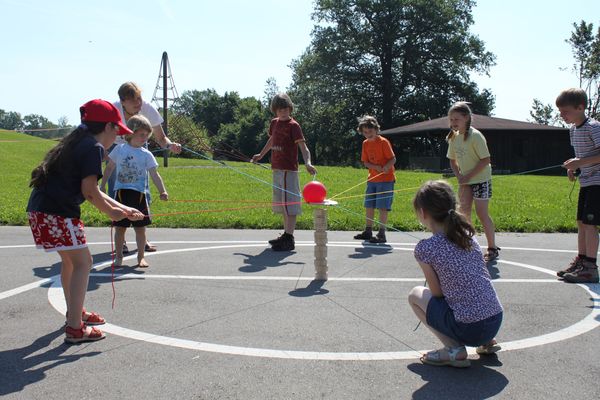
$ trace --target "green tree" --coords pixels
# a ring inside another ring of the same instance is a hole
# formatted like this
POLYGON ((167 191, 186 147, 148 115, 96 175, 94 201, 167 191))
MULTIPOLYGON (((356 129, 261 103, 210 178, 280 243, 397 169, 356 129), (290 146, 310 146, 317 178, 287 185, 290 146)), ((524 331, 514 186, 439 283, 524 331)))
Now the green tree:
POLYGON ((595 36, 593 25, 582 20, 579 24, 573 23, 573 31, 570 38, 564 40, 571 45, 574 59, 573 70, 577 76, 579 81, 579 87, 585 90, 588 95, 589 102, 587 108, 588 114, 596 118, 600 118, 600 26, 595 36))
MULTIPOLYGON (((195 90, 184 92, 178 103, 173 109, 175 114, 187 121, 185 125, 189 128, 190 122, 207 134, 209 138, 203 138, 197 133, 194 144, 203 150, 212 152, 215 157, 236 160, 248 161, 251 156, 260 150, 259 146, 265 141, 265 127, 270 117, 269 113, 262 102, 254 97, 240 98, 237 92, 227 92, 222 96, 212 89, 200 91, 195 90)), ((178 129, 181 133, 191 129, 178 129)))
POLYGON ((357 158, 350 153, 356 152, 361 143, 354 131, 356 117, 366 113, 375 115, 384 129, 407 123, 443 116, 452 102, 461 99, 473 102, 476 113, 489 114, 493 107, 494 99, 489 91, 480 92, 469 76, 470 72, 486 73, 494 63, 494 56, 486 50, 482 41, 469 31, 473 21, 471 12, 474 2, 469 0, 316 0, 313 19, 316 23, 309 48, 292 63, 293 77, 290 93, 298 106, 297 116, 307 134, 309 147, 315 152, 318 163, 351 162, 357 158))
POLYGON ((278 93, 280 92, 280 89, 275 78, 273 77, 269 77, 266 82, 265 85, 264 95, 263 102, 263 106, 268 110, 270 106, 271 99, 278 93))
POLYGON ((195 123, 205 128, 210 136, 217 136, 220 125, 230 123, 234 121, 234 113, 240 101, 240 98, 237 92, 226 92, 222 97, 213 89, 207 89, 202 91, 194 90, 184 92, 175 108, 177 112, 183 113, 191 117, 195 123))
POLYGON ((24 128, 25 130, 44 129, 52 129, 58 127, 45 117, 41 115, 35 114, 30 114, 23 117, 23 121, 25 125, 24 128))
POLYGON ((0 110, 0 128, 11 130, 21 130, 24 126, 20 113, 17 112, 0 110))
POLYGON ((538 98, 533 100, 532 108, 530 111, 531 121, 537 123, 546 125, 559 126, 565 126, 560 116, 556 111, 555 107, 552 106, 552 104, 543 104, 538 98))

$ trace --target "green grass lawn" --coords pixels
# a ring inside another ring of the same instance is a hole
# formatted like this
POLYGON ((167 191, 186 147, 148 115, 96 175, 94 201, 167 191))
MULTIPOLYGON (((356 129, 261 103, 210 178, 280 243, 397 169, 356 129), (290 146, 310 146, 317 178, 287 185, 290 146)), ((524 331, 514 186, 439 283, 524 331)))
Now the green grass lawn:
MULTIPOLYGON (((271 179, 270 171, 248 163, 227 162, 231 169, 206 160, 193 160, 170 157, 168 168, 158 168, 172 200, 191 200, 196 202, 160 201, 154 186, 152 210, 155 215, 152 226, 182 228, 282 228, 281 217, 272 213, 270 208, 271 186, 241 174, 241 172, 270 183, 271 179), (171 213, 182 213, 162 216, 171 213)), ((538 232, 576 232, 575 216, 578 184, 569 200, 572 184, 564 177, 532 176, 495 176, 494 181, 494 195, 490 205, 490 212, 499 231, 538 232)), ((30 190, 27 186, 31 171, 42 159, 44 155, 56 142, 37 138, 19 133, 0 130, 0 163, 3 177, 0 189, 0 225, 23 225, 27 223, 25 209, 30 190)), ((388 224, 401 231, 421 229, 412 211, 412 197, 421 183, 429 179, 440 179, 441 175, 421 172, 398 171, 396 189, 407 189, 396 193, 388 224)), ((362 184, 338 197, 340 206, 329 209, 329 225, 331 230, 360 230, 364 225, 364 212, 362 194, 366 185, 362 184)), ((326 185, 330 197, 366 180, 367 170, 347 167, 318 167, 318 179, 326 185)), ((82 207, 82 218, 87 226, 109 226, 109 220, 86 202, 82 207)), ((298 220, 298 229, 312 229, 312 207, 305 205, 303 214, 298 220)), ((302 186, 312 178, 301 168, 300 180, 302 186)), ((451 184, 456 185, 456 179, 450 179, 451 184)))

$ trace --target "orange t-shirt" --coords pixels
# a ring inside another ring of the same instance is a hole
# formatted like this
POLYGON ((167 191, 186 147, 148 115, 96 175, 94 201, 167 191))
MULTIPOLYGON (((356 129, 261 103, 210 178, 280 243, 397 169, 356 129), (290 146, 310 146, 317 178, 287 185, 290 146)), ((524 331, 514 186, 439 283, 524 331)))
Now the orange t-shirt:
MULTIPOLYGON (((379 135, 377 135, 372 141, 365 139, 362 144, 362 148, 361 161, 381 166, 383 167, 387 162, 395 157, 391 144, 387 139, 379 135)), ((373 169, 369 169, 369 182, 395 182, 394 167, 392 166, 388 172, 378 176, 379 172, 373 169)))

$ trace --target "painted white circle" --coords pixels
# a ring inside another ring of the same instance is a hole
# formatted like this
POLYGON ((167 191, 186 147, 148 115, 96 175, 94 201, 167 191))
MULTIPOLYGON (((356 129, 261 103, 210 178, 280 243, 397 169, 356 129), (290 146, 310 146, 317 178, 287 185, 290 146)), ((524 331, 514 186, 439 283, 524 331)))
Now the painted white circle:
MULTIPOLYGON (((315 360, 371 361, 379 360, 402 360, 418 358, 429 350, 386 352, 330 352, 283 350, 234 346, 195 341, 158 335, 130 329, 107 323, 102 326, 102 331, 132 339, 158 344, 194 350, 236 355, 273 358, 315 360)), ((503 351, 522 349, 561 341, 580 335, 600 326, 600 306, 594 304, 590 313, 580 321, 568 327, 543 335, 501 343, 503 351)), ((244 280, 298 280, 298 277, 273 277, 199 276, 165 275, 142 274, 135 277, 147 279, 184 279, 229 280, 233 279, 244 280)), ((496 260, 501 263, 533 270, 551 275, 555 279, 497 279, 493 283, 508 282, 531 282, 558 283, 554 271, 540 267, 516 262, 496 260)), ((64 299, 59 276, 47 279, 52 282, 48 295, 49 303, 63 315, 66 311, 64 299)), ((241 243, 237 244, 167 250, 146 254, 149 256, 174 253, 246 247, 264 247, 263 243, 241 243)), ((342 280, 349 281, 387 281, 394 282, 411 281, 422 282, 423 278, 329 278, 330 281, 342 280)), ((600 302, 599 290, 594 291, 586 285, 578 285, 585 290, 594 302, 600 302)), ((336 247, 355 247, 356 245, 337 244, 331 241, 327 246, 336 247)), ((111 261, 95 264, 93 268, 108 266, 111 261)), ((296 242, 296 246, 313 246, 312 242, 302 243, 296 242)), ((394 250, 413 251, 413 248, 393 247, 394 250)), ((110 274, 93 273, 92 276, 105 276, 110 274)), ((474 349, 469 349, 469 354, 474 354, 474 349)), ((124 259, 135 258, 134 254, 124 259)), ((125 276, 130 274, 122 274, 115 277, 125 276)), ((305 278, 302 280, 312 280, 312 278, 305 278)), ((366 246, 368 248, 376 246, 366 246)))

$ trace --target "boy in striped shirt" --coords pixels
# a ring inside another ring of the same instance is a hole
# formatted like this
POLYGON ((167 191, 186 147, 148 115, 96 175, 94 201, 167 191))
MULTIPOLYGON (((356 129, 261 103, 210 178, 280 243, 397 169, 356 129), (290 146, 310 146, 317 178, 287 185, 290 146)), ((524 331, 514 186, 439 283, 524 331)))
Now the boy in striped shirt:
POLYGON ((586 116, 587 96, 584 90, 577 88, 563 90, 556 100, 556 104, 564 121, 570 124, 570 140, 576 156, 564 162, 563 167, 567 169, 568 178, 573 182, 576 178, 576 171, 579 170, 580 188, 577 213, 578 237, 578 255, 565 270, 559 271, 556 275, 571 283, 599 283, 597 260, 597 255, 599 243, 598 230, 600 223, 600 122, 586 116))

